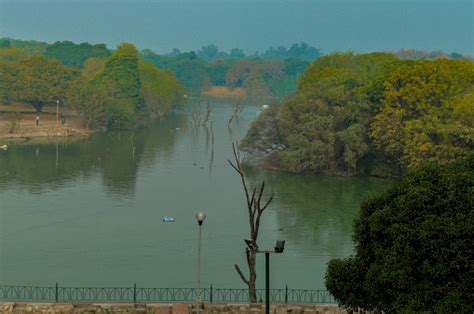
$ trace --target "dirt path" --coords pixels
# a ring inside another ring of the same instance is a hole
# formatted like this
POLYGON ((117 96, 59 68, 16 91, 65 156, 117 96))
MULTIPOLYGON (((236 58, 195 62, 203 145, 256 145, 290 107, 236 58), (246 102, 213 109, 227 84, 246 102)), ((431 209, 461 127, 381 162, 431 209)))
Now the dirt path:
POLYGON ((87 137, 95 131, 82 127, 80 117, 75 113, 71 111, 63 109, 57 117, 55 108, 45 108, 43 112, 38 114, 34 111, 32 107, 24 104, 13 104, 11 105, 0 105, 0 139, 8 139, 12 140, 25 138, 28 139, 42 137, 70 137, 72 136, 87 137), (38 126, 36 120, 37 115, 39 117, 38 126))

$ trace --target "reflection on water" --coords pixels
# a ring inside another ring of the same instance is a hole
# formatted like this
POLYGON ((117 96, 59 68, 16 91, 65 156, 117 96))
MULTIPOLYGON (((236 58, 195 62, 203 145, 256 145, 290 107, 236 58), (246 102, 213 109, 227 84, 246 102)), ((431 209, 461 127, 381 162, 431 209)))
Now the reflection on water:
MULTIPOLYGON (((207 126, 197 126, 190 117, 191 111, 174 114, 145 128, 130 132, 98 134, 86 140, 48 144, 10 145, 8 151, 0 151, 0 282, 7 284, 52 285, 56 282, 71 286, 132 286, 176 287, 195 286, 197 228, 194 213, 203 209, 208 215, 203 228, 202 286, 212 284, 217 287, 239 287, 243 285, 233 267, 234 262, 245 266, 243 239, 248 237, 248 221, 240 180, 226 162, 232 156, 231 142, 242 139, 259 106, 246 105, 238 119, 233 119, 229 129, 228 122, 234 108, 233 103, 215 103, 207 126), (162 216, 176 217, 175 223, 162 223, 162 216)), ((350 228, 359 203, 365 193, 383 188, 384 184, 369 178, 340 178, 300 176, 249 168, 248 172, 251 185, 266 178, 269 192, 275 192, 275 200, 265 214, 259 244, 261 248, 272 248, 276 239, 287 239, 285 253, 272 257, 271 266, 272 286, 282 287, 286 284, 294 288, 322 288, 325 265, 330 258, 350 255, 353 249, 350 228)), ((263 274, 263 260, 259 258, 259 272, 263 274)), ((263 286, 263 276, 258 276, 258 285, 263 286)))
POLYGON ((134 195, 137 173, 139 165, 148 166, 160 158, 170 158, 178 133, 173 130, 181 128, 187 124, 185 115, 173 116, 153 124, 147 127, 133 131, 98 134, 86 140, 69 142, 60 140, 56 143, 44 144, 32 144, 24 143, 10 145, 8 152, 0 155, 0 189, 14 186, 19 189, 25 189, 33 193, 40 193, 63 186, 79 177, 85 179, 92 176, 101 175, 104 187, 109 191, 117 196, 129 197, 134 195))

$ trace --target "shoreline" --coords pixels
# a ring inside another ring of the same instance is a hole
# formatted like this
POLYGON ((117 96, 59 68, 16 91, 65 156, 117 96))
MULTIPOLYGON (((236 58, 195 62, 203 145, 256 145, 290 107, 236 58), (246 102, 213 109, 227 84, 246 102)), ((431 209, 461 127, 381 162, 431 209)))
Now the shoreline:
POLYGON ((12 132, 8 131, 4 132, 0 132, 0 140, 8 142, 29 142, 32 140, 43 139, 45 140, 55 138, 55 139, 60 138, 70 139, 75 138, 79 139, 82 138, 86 138, 98 131, 86 128, 73 127, 71 126, 43 125, 45 126, 19 127, 12 132))

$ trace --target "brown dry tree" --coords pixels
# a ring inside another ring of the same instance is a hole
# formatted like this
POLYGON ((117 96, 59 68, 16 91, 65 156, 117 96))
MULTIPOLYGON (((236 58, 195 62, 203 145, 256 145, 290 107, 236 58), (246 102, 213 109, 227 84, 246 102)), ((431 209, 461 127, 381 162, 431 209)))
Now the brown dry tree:
POLYGON ((228 126, 229 130, 231 128, 231 124, 234 119, 238 119, 239 116, 244 107, 242 103, 242 97, 240 97, 237 101, 236 106, 235 104, 234 110, 231 116, 228 121, 228 126))
POLYGON ((209 119, 210 115, 212 111, 212 109, 209 99, 207 99, 206 106, 206 114, 202 123, 203 126, 207 126, 206 125, 209 119))
POLYGON ((262 206, 262 199, 264 195, 265 187, 265 181, 262 182, 258 190, 256 186, 250 192, 244 171, 242 166, 242 162, 238 148, 238 143, 232 143, 234 161, 228 160, 228 161, 231 166, 240 176, 244 192, 247 207, 250 230, 250 237, 244 241, 247 243, 246 256, 249 272, 248 279, 243 273, 239 266, 235 264, 235 268, 240 277, 248 287, 250 303, 257 303, 256 288, 256 255, 258 251, 257 241, 259 233, 261 218, 262 214, 269 205, 273 199, 273 193, 262 206))

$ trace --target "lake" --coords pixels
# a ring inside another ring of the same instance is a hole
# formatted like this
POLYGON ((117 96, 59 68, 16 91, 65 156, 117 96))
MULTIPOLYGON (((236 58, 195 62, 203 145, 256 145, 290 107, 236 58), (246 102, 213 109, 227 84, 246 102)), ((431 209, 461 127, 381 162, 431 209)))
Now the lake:
MULTIPOLYGON (((261 104, 248 104, 228 128, 228 121, 234 109, 234 102, 215 102, 207 127, 194 125, 191 110, 175 113, 136 131, 98 134, 87 139, 69 142, 59 141, 46 144, 10 145, 7 151, 0 150, 0 284, 53 286, 57 282, 63 286, 136 286, 145 287, 194 287, 196 278, 198 229, 195 217, 196 211, 204 211, 208 217, 203 224, 201 287, 232 288, 244 287, 233 266, 237 262, 246 273, 244 238, 248 238, 248 218, 240 178, 226 161, 233 156, 231 143, 243 138, 250 124, 256 117, 261 104), (164 216, 175 217, 175 222, 162 222, 164 216)), ((285 253, 271 255, 270 266, 272 288, 324 289, 324 272, 329 259, 350 256, 353 251, 351 228, 360 202, 367 193, 381 190, 388 185, 385 181, 367 177, 329 177, 307 176, 268 171, 253 167, 248 169, 249 182, 253 186, 265 178, 268 192, 276 194, 274 200, 264 215, 258 244, 261 249, 272 249, 277 239, 286 239, 285 253)), ((264 256, 259 256, 257 285, 264 288, 264 256)))

